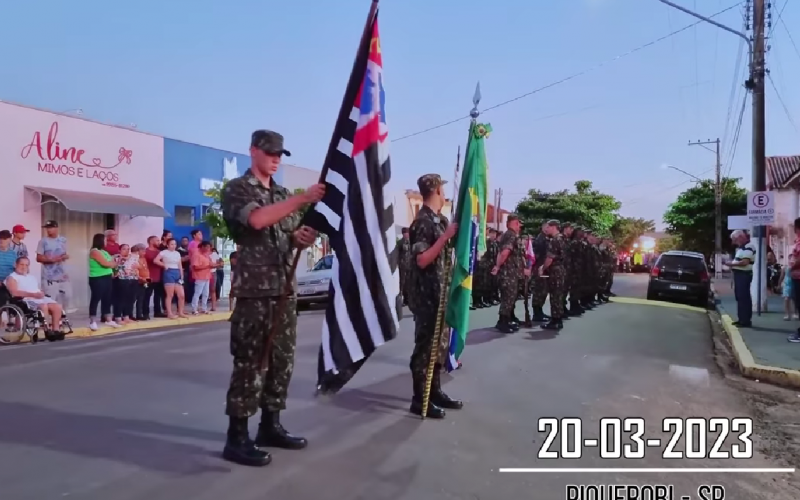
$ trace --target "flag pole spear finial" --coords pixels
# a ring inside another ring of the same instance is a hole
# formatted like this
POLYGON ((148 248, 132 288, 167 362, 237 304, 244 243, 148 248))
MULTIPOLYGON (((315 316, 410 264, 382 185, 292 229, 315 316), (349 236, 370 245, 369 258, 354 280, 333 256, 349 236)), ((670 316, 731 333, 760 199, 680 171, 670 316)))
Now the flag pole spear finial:
POLYGON ((480 114, 478 110, 478 106, 481 99, 480 82, 478 82, 476 86, 475 92, 473 98, 473 108, 470 113, 470 115, 473 121, 477 120, 477 119, 480 114))

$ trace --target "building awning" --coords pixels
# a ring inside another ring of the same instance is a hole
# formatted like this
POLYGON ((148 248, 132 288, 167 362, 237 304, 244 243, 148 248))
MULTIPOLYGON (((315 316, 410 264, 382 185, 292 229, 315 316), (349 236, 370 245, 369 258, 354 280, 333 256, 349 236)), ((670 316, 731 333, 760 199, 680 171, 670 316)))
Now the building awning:
MULTIPOLYGON (((171 215, 157 204, 126 195, 117 195, 83 192, 59 189, 25 186, 25 189, 40 197, 46 195, 54 198, 69 210, 93 213, 104 213, 122 215, 156 217, 167 217, 171 215)), ((25 211, 29 210, 29 206, 25 206, 25 211)))

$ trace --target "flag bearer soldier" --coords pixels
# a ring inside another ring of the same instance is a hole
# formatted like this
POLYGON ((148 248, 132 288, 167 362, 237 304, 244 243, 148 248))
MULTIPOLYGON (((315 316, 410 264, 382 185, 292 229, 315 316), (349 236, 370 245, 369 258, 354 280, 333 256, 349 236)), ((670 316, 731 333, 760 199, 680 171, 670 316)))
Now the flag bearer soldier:
MULTIPOLYGON (((447 242, 457 234, 457 223, 451 223, 440 213, 445 203, 444 182, 438 174, 425 174, 417 180, 419 190, 423 198, 423 205, 409 229, 412 260, 411 271, 409 277, 409 305, 415 321, 414 348, 410 361, 413 384, 413 396, 409 412, 421 416, 425 383, 437 327, 437 317, 446 270, 445 266, 447 242)), ((444 418, 445 414, 444 409, 461 409, 463 402, 451 398, 442 391, 440 377, 443 358, 434 353, 437 357, 426 418, 444 418)), ((441 339, 439 352, 446 352, 449 338, 445 334, 441 339)))
MULTIPOLYGON (((532 306, 533 312, 532 321, 543 322, 550 320, 548 316, 544 314, 543 308, 548 295, 548 291, 547 287, 548 283, 547 278, 541 276, 541 273, 537 272, 533 281, 532 306)), ((548 233, 548 223, 543 223, 540 232, 534 240, 533 247, 537 268, 541 268, 546 259, 549 238, 548 233)))
POLYGON ((584 239, 582 227, 575 227, 568 241, 568 252, 570 256, 569 260, 571 273, 568 273, 569 303, 570 316, 579 316, 583 314, 584 310, 580 304, 582 296, 582 283, 585 279, 584 272, 584 264, 586 249, 586 243, 584 239))
POLYGON ((524 266, 524 250, 523 241, 520 235, 521 224, 517 215, 512 214, 507 217, 507 231, 502 235, 498 244, 499 253, 494 266, 491 271, 492 276, 497 276, 501 299, 499 311, 499 318, 496 326, 502 333, 511 333, 519 330, 520 321, 514 314, 519 284, 519 279, 523 276, 524 266))
POLYGON ((565 241, 559 230, 560 223, 556 220, 550 220, 546 225, 547 229, 548 241, 547 251, 544 263, 540 268, 540 275, 547 275, 547 283, 550 296, 550 321, 541 328, 555 331, 563 328, 562 320, 564 316, 563 297, 565 290, 565 284, 566 272, 564 266, 564 257, 566 252, 565 241))
POLYGON ((399 245, 399 256, 400 278, 400 289, 403 299, 403 305, 408 306, 408 293, 407 288, 408 280, 408 276, 411 266, 411 253, 409 235, 409 229, 404 227, 402 230, 402 236, 399 245))
POLYGON ((231 327, 230 351, 233 356, 233 368, 226 400, 226 412, 230 420, 223 455, 225 459, 242 465, 263 466, 271 462, 271 456, 260 447, 299 449, 306 447, 306 439, 289 434, 280 423, 279 415, 286 405, 287 391, 293 369, 296 340, 296 302, 294 286, 287 282, 293 259, 294 248, 306 248, 315 241, 316 231, 304 226, 299 227, 301 207, 322 199, 325 189, 323 184, 313 185, 302 194, 294 195, 273 180, 283 155, 291 155, 283 146, 283 137, 275 132, 260 129, 252 134, 250 152, 253 165, 242 176, 227 183, 222 193, 221 205, 224 219, 235 243, 239 245, 237 267, 231 289, 238 299, 230 319, 231 327), (253 442, 248 435, 248 421, 260 408, 262 412, 257 438, 253 442), (264 374, 260 369, 266 353, 267 339, 274 323, 276 327, 264 374), (278 310, 279 298, 288 293, 285 308, 278 310))

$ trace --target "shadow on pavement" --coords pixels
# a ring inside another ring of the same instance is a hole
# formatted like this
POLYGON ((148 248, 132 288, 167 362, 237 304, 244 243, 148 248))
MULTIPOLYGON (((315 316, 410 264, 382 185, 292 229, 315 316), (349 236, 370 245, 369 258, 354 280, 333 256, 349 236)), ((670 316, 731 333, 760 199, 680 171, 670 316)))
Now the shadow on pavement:
POLYGON ((501 332, 493 328, 483 328, 470 331, 466 340, 466 345, 478 345, 487 343, 504 337, 507 335, 501 332))
POLYGON ((198 446, 170 441, 171 438, 196 439, 212 441, 216 444, 224 442, 225 433, 211 432, 147 421, 92 415, 78 414, 21 403, 0 402, 0 412, 5 423, 0 429, 0 442, 47 449, 63 453, 130 464, 144 469, 181 475, 195 475, 210 472, 230 472, 227 467, 208 465, 208 450, 198 446))
POLYGON ((389 413, 406 412, 411 396, 411 378, 410 373, 401 373, 374 384, 361 388, 350 389, 346 387, 339 393, 331 396, 321 396, 319 401, 328 403, 333 406, 356 412, 389 413))
POLYGON ((537 330, 528 332, 527 340, 539 341, 546 340, 552 340, 559 336, 559 331, 549 330, 537 330))

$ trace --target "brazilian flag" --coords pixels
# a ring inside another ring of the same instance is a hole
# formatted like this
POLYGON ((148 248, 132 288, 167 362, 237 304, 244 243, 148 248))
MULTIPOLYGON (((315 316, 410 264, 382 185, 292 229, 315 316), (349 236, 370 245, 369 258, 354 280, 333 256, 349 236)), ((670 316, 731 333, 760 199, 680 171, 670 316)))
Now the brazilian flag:
POLYGON ((454 221, 459 224, 455 245, 454 266, 445 319, 450 331, 449 355, 446 365, 449 372, 457 368, 457 360, 464 349, 469 325, 469 309, 471 301, 473 277, 478 253, 486 250, 485 240, 488 185, 488 169, 484 142, 492 130, 490 125, 473 122, 471 125, 459 190, 454 221))

